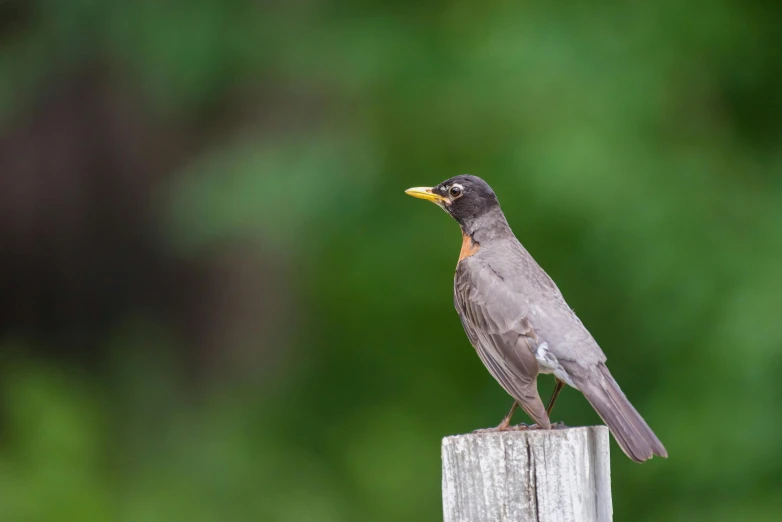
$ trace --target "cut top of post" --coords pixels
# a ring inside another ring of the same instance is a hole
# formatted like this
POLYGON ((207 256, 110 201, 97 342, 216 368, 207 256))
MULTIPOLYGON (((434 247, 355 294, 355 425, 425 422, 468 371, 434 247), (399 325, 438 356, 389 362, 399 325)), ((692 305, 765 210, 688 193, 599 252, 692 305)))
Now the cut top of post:
POLYGON ((610 481, 609 432, 605 425, 564 429, 511 431, 459 435, 444 438, 442 442, 443 475, 442 479, 444 522, 545 521, 611 522, 612 508, 610 481))

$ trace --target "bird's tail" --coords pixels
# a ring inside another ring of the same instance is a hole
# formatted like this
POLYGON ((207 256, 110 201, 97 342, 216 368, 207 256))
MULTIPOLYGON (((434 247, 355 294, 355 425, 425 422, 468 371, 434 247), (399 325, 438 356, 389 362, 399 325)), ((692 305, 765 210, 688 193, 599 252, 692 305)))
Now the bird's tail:
POLYGON ((610 430, 624 453, 635 462, 642 462, 656 455, 667 458, 667 451, 651 429, 625 396, 605 365, 600 363, 596 371, 592 372, 589 379, 578 379, 579 388, 610 430))

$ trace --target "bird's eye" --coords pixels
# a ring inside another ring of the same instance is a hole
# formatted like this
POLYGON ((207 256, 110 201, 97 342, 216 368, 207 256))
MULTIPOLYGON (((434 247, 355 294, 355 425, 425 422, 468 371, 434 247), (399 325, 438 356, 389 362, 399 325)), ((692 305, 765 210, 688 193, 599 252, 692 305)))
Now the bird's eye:
POLYGON ((449 190, 449 193, 453 198, 457 198, 463 195, 463 188, 459 185, 453 185, 449 190))

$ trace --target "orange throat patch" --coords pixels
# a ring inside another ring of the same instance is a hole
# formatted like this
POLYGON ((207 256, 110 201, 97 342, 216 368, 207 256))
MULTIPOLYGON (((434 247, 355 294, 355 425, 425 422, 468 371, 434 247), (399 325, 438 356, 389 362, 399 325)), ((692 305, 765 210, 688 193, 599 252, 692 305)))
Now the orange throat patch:
POLYGON ((463 240, 461 249, 459 257, 459 261, 460 261, 477 253, 480 248, 480 244, 474 241, 471 236, 468 235, 463 232, 463 240))

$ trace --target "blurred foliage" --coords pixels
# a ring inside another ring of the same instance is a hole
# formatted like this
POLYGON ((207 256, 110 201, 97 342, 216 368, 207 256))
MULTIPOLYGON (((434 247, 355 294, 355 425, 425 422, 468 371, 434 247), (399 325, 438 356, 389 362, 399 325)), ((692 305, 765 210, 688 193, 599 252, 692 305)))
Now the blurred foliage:
MULTIPOLYGON (((511 403, 473 354, 452 308, 451 277, 460 243, 456 225, 434 208, 404 196, 407 186, 433 184, 462 171, 480 175, 493 186, 518 237, 550 274, 605 350, 617 380, 666 445, 671 458, 635 466, 612 444, 614 508, 617 520, 779 520, 782 516, 782 418, 777 411, 782 395, 782 147, 782 8, 765 2, 561 2, 364 2, 197 0, 189 2, 4 1, 0 6, 0 137, 14 133, 68 75, 99 63, 112 82, 139 93, 143 111, 164 130, 203 129, 181 163, 167 173, 147 214, 162 231, 164 251, 195 263, 238 245, 258 250, 281 285, 248 298, 287 302, 265 327, 287 332, 263 342, 250 335, 226 335, 225 351, 274 353, 191 383, 180 355, 186 340, 174 325, 140 307, 100 340, 109 362, 99 368, 35 356, 37 336, 5 337, 2 388, 3 436, 0 446, 0 521, 358 521, 437 520, 440 516, 439 441, 442 436, 496 424, 511 403)), ((599 421, 580 395, 569 390, 562 395, 554 416, 572 426, 599 421)), ((543 396, 552 382, 540 380, 543 396)))

